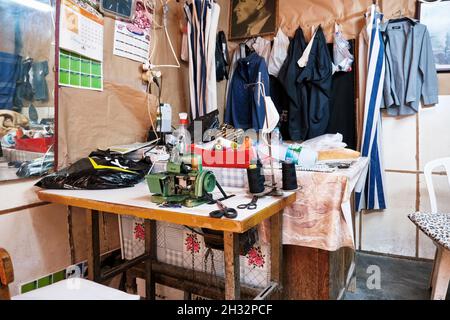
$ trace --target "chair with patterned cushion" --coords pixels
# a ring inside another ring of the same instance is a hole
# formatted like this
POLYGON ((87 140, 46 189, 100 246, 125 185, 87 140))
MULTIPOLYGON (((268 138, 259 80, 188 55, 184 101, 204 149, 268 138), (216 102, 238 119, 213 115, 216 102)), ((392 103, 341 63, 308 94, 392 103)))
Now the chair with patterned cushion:
POLYGON ((11 258, 6 250, 0 248, 0 300, 83 300, 137 300, 141 299, 138 295, 134 295, 91 281, 79 278, 66 279, 44 287, 19 295, 11 297, 9 290, 8 285, 14 281, 13 264, 11 258))
POLYGON ((432 289, 431 299, 436 300, 445 300, 450 278, 450 213, 446 213, 438 212, 435 191, 432 179, 432 171, 438 167, 444 167, 446 172, 449 184, 450 186, 450 158, 442 158, 430 162, 425 165, 424 172, 431 205, 431 212, 419 212, 413 213, 408 216, 411 221, 434 242, 437 247, 432 274, 430 280, 430 285, 432 289))

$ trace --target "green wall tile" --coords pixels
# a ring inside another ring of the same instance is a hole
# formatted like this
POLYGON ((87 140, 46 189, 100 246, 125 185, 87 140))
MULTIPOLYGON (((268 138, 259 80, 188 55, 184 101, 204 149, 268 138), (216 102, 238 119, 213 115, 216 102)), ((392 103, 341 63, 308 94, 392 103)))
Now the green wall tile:
POLYGON ((60 68, 67 69, 67 71, 70 67, 70 58, 68 56, 61 54, 60 57, 60 68))
POLYGON ((78 86, 80 85, 81 77, 79 73, 70 72, 70 85, 78 86))
POLYGON ((57 272, 53 274, 53 283, 56 283, 57 282, 65 279, 65 270, 64 270, 57 272))
POLYGON ((44 277, 37 280, 38 286, 38 288, 40 288, 50 285, 52 282, 52 275, 50 275, 45 277, 44 277))
POLYGON ((101 76, 101 64, 96 62, 92 62, 92 74, 94 75, 101 76))
POLYGON ((23 294, 30 291, 35 290, 37 287, 37 281, 32 281, 32 282, 25 284, 21 286, 21 294, 23 294))
POLYGON ((75 59, 71 58, 71 62, 70 69, 71 71, 80 72, 81 70, 81 60, 79 59, 75 59))
POLYGON ((81 86, 86 88, 90 88, 91 87, 91 83, 90 79, 91 79, 89 75, 86 75, 82 74, 81 77, 81 86))
POLYGON ((90 72, 91 65, 90 61, 86 60, 83 59, 81 62, 81 72, 83 73, 90 74, 91 70, 90 72))
POLYGON ((97 77, 93 76, 92 79, 92 88, 99 89, 103 88, 102 87, 102 84, 101 77, 97 77))
POLYGON ((70 78, 69 80, 70 74, 71 73, 64 71, 60 70, 59 75, 59 83, 64 84, 70 84, 70 78))

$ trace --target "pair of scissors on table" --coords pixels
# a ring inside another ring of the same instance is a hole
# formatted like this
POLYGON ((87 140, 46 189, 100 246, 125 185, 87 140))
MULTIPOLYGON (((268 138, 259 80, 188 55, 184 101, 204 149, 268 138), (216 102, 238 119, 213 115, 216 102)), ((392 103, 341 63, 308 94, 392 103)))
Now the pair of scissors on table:
POLYGON ((255 210, 257 207, 257 202, 258 198, 255 194, 255 196, 253 196, 251 202, 250 202, 246 204, 241 204, 237 206, 238 209, 242 209, 255 210))
POLYGON ((209 213, 210 216, 214 218, 221 218, 224 216, 227 218, 232 219, 236 218, 238 214, 236 210, 237 209, 226 207, 221 201, 217 200, 215 202, 219 208, 219 210, 216 210, 209 213))

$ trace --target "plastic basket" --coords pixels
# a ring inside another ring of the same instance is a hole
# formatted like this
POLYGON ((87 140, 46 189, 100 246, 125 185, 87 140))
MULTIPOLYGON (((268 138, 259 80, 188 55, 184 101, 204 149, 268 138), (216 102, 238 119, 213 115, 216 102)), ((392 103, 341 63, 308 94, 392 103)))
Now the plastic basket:
POLYGON ((20 139, 16 139, 15 150, 19 150, 42 153, 46 153, 53 143, 55 138, 51 137, 48 137, 44 138, 36 138, 20 139))
POLYGON ((245 150, 235 150, 231 149, 221 150, 208 150, 200 148, 194 145, 191 146, 193 153, 198 154, 202 156, 202 165, 208 167, 236 168, 248 168, 250 164, 253 157, 253 152, 251 149, 245 150))

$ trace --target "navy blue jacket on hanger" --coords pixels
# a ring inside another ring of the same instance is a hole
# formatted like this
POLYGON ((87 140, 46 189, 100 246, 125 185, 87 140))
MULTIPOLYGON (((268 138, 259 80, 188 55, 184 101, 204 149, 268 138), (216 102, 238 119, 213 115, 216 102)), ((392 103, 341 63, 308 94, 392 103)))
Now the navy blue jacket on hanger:
POLYGON ((296 82, 300 85, 302 98, 307 99, 309 128, 306 139, 311 139, 321 135, 325 134, 328 126, 330 115, 330 106, 332 91, 332 62, 330 54, 328 50, 325 36, 320 25, 316 32, 309 56, 307 64, 302 70, 296 82))
POLYGON ((279 72, 278 78, 289 98, 289 106, 286 108, 288 112, 288 127, 289 137, 283 136, 284 139, 291 139, 295 141, 303 140, 306 138, 309 127, 308 117, 307 100, 302 98, 300 89, 297 80, 301 73, 301 69, 297 63, 307 46, 302 29, 298 28, 295 33, 294 37, 291 41, 288 50, 287 57, 279 72))
POLYGON ((255 85, 258 81, 258 73, 261 72, 261 82, 263 83, 267 96, 270 92, 269 77, 267 66, 265 60, 256 53, 253 53, 248 56, 239 60, 229 85, 230 87, 228 93, 224 122, 232 125, 236 128, 244 129, 248 129, 252 128, 258 130, 263 128, 265 117, 265 111, 264 98, 261 92, 258 104, 258 90, 259 86, 255 85))

